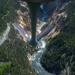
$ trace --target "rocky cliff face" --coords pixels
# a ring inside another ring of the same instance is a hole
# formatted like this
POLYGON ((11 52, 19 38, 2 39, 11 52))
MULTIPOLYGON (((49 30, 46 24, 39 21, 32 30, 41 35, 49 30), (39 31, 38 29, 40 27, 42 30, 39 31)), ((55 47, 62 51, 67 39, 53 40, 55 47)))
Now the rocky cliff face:
MULTIPOLYGON (((42 19, 45 15, 47 17, 43 20, 45 21, 47 25, 53 22, 53 20, 51 20, 53 14, 56 14, 57 14, 57 13, 59 9, 60 8, 61 8, 63 4, 65 4, 67 0, 62 1, 64 0, 55 0, 55 1, 47 3, 44 3, 43 6, 44 10, 41 9, 41 6, 38 12, 38 16, 37 29, 40 25, 41 26, 42 19), (46 13, 43 12, 46 11, 46 13)), ((31 34, 31 25, 30 24, 31 20, 30 22, 29 10, 26 3, 24 2, 20 2, 21 7, 19 8, 21 9, 17 10, 17 12, 19 16, 18 15, 16 22, 17 20, 17 23, 21 24, 24 28, 27 32, 28 31, 29 34, 31 34)), ((53 17, 55 18, 56 15, 53 17)))
POLYGON ((48 42, 48 39, 52 38, 59 34, 62 29, 64 25, 63 24, 65 21, 67 17, 67 13, 64 11, 63 10, 65 7, 66 6, 68 5, 68 0, 55 0, 55 1, 43 4, 43 7, 44 11, 40 8, 39 12, 38 13, 38 17, 42 22, 42 18, 47 15, 47 16, 44 20, 45 24, 42 28, 42 30, 46 28, 44 27, 46 27, 51 24, 54 23, 55 23, 56 26, 55 27, 45 38, 48 42), (44 12, 45 10, 45 14, 44 12))

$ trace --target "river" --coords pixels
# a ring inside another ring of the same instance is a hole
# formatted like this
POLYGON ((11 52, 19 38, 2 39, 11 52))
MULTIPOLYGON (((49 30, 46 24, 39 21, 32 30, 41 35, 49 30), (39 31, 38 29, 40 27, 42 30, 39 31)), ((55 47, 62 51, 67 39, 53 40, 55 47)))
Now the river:
MULTIPOLYGON (((43 54, 43 52, 44 54, 46 50, 45 45, 46 47, 46 42, 43 37, 39 42, 39 49, 32 57, 32 66, 39 75, 54 75, 52 74, 47 72, 42 66, 40 62, 41 58, 43 54)), ((40 27, 39 27, 38 31, 40 34, 41 30, 40 32, 40 27)), ((42 24, 43 27, 44 23, 44 21, 42 24)))
MULTIPOLYGON (((42 56, 46 51, 46 46, 45 48, 46 44, 46 42, 43 37, 39 42, 40 42, 39 48, 40 48, 32 57, 32 66, 39 75, 55 75, 53 74, 52 74, 46 71, 42 66, 40 62, 42 56)), ((48 17, 48 13, 44 10, 44 8, 42 4, 41 7, 39 8, 41 8, 43 12, 43 16, 41 20, 42 21, 42 25, 39 27, 37 31, 40 33, 41 31, 40 30, 45 23, 46 22, 44 22, 47 17, 48 17)), ((57 7, 57 8, 61 6, 61 5, 67 1, 68 0, 57 0, 55 1, 59 1, 57 5, 56 3, 57 7)), ((54 8, 53 7, 53 9, 54 9, 54 8)), ((55 7, 55 9, 56 9, 56 8, 55 7)))
POLYGON ((32 57, 32 65, 36 72, 40 75, 54 75, 50 73, 49 73, 46 71, 45 70, 41 65, 40 60, 43 54, 46 50, 45 45, 46 47, 46 42, 43 38, 39 41, 40 43, 40 48, 32 57))
MULTIPOLYGON (((36 72, 40 75, 51 75, 53 74, 49 73, 46 71, 45 70, 42 66, 40 62, 40 60, 43 54, 46 50, 45 45, 46 47, 46 42, 43 37, 39 42, 40 45, 39 46, 40 49, 32 56, 32 65, 36 72)), ((45 10, 44 9, 43 5, 40 6, 40 7, 43 12, 43 16, 44 15, 41 20, 42 20, 42 26, 39 27, 37 31, 40 33, 41 31, 40 30, 45 23, 46 22, 44 22, 48 15, 47 14, 45 10)))

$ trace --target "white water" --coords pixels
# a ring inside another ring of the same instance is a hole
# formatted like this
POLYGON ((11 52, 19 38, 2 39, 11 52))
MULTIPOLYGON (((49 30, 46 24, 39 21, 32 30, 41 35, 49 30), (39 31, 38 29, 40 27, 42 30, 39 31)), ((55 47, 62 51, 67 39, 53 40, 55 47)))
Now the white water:
POLYGON ((46 71, 45 70, 41 65, 40 62, 40 60, 43 54, 46 50, 45 45, 46 47, 46 43, 44 39, 42 38, 40 41, 40 47, 39 51, 36 52, 32 57, 32 65, 36 72, 40 75, 51 75, 53 74, 49 73, 46 71))
POLYGON ((43 16, 41 20, 42 20, 43 23, 45 20, 48 16, 48 15, 45 9, 44 8, 44 2, 40 7, 43 12, 43 16))
MULTIPOLYGON (((40 75, 52 75, 52 74, 47 72, 42 66, 40 62, 40 60, 43 54, 46 50, 45 45, 46 47, 46 41, 42 38, 39 42, 40 46, 39 44, 39 49, 32 57, 32 65, 36 72, 40 75)), ((37 29, 39 30, 37 30, 40 34, 41 31, 40 30, 45 23, 46 22, 42 22, 42 26, 37 29)))

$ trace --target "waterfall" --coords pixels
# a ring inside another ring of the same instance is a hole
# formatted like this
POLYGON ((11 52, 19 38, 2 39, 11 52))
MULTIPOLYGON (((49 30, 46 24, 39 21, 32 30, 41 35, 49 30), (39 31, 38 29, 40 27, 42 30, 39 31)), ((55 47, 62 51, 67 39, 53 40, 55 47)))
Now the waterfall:
POLYGON ((48 15, 44 7, 44 2, 40 7, 40 9, 42 12, 43 17, 42 17, 41 21, 44 22, 45 20, 48 16, 48 15))

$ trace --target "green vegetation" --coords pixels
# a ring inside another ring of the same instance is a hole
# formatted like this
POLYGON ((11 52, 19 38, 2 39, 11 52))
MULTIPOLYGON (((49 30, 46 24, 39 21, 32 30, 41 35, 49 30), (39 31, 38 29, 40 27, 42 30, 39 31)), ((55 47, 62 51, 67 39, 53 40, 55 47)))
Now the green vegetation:
POLYGON ((9 34, 9 38, 6 40, 4 44, 3 43, 1 47, 0 45, 0 62, 4 62, 2 63, 7 62, 9 62, 7 63, 2 66, 1 65, 0 71, 2 71, 2 73, 0 73, 1 74, 6 75, 10 75, 8 74, 13 75, 37 75, 32 68, 31 65, 28 60, 27 55, 29 53, 31 53, 32 55, 33 51, 29 46, 28 44, 22 41, 22 38, 19 39, 17 35, 19 33, 15 30, 14 29, 11 25, 11 30, 9 34), (10 66, 8 67, 6 69, 6 66, 10 66), (9 63, 10 61, 12 63, 9 63), (27 47, 29 48, 26 48, 27 47))
POLYGON ((6 62, 8 63, 0 63, 0 73, 5 72, 3 71, 7 69, 11 66, 11 62, 6 62))
POLYGON ((6 21, 0 20, 0 34, 1 36, 4 30, 5 30, 7 26, 5 22, 6 21))
POLYGON ((6 28, 7 26, 7 22, 14 22, 15 18, 17 15, 16 11, 15 10, 19 9, 20 6, 18 2, 16 1, 18 0, 0 0, 0 36, 1 36, 3 32, 6 28))
POLYGON ((75 75, 75 18, 74 14, 75 10, 75 0, 71 0, 73 1, 67 6, 66 7, 65 9, 68 14, 68 17, 65 23, 64 22, 64 27, 60 34, 58 35, 50 41, 50 42, 47 46, 48 51, 42 56, 41 62, 43 67, 48 71, 52 73, 56 73, 56 75, 58 75, 62 72, 60 71, 63 70, 68 66, 69 66, 71 70, 70 69, 71 75, 75 75))
POLYGON ((75 13, 74 11, 74 15, 75 17, 75 13))

